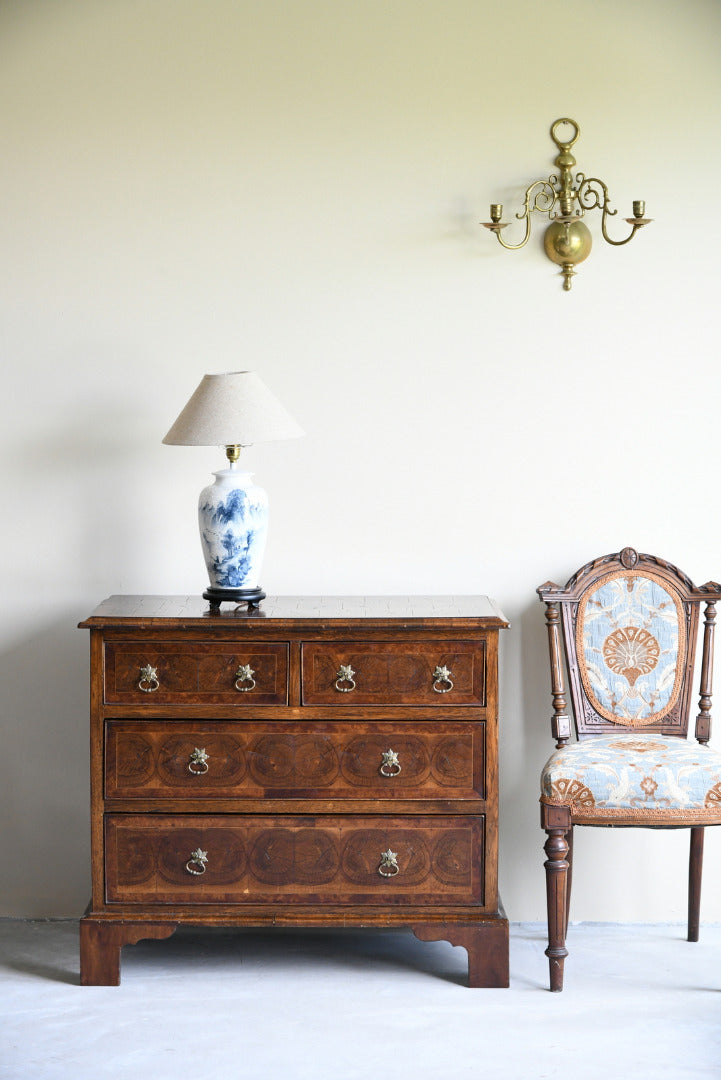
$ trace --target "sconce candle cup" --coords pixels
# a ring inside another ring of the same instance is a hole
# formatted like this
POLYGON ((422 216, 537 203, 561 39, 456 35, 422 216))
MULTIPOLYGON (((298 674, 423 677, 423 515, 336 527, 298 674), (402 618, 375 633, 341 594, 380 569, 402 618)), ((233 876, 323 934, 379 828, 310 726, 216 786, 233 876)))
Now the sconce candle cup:
POLYGON ((589 256, 592 245, 592 234, 582 219, 587 210, 600 209, 602 213, 601 228, 604 239, 611 245, 622 246, 629 242, 639 229, 651 221, 645 217, 645 203, 639 199, 633 202, 633 218, 624 219, 631 225, 631 233, 622 240, 613 239, 607 232, 607 219, 618 212, 611 208, 607 185, 598 178, 588 177, 581 173, 572 174, 577 162, 571 151, 580 134, 580 128, 576 122, 568 118, 561 118, 554 122, 550 130, 551 136, 559 152, 554 162, 559 171, 545 180, 534 181, 526 190, 523 210, 515 216, 525 223, 525 234, 517 244, 506 241, 500 233, 509 225, 502 221, 503 205, 496 203, 491 204, 490 213, 491 220, 482 224, 495 234, 500 244, 509 250, 521 248, 528 242, 531 232, 531 214, 536 211, 548 214, 550 221, 544 236, 544 249, 548 258, 561 267, 564 290, 569 291, 576 266, 589 256), (559 130, 565 125, 571 128, 570 138, 562 139, 559 130))

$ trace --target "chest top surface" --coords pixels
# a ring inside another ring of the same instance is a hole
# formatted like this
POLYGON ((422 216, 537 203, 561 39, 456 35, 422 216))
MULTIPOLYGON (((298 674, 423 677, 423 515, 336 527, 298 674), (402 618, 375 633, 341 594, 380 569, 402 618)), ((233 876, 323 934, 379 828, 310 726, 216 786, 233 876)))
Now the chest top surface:
POLYGON ((310 629, 341 623, 364 627, 394 623, 420 628, 442 621, 451 628, 472 630, 476 628, 499 629, 507 627, 509 623, 494 600, 486 596, 288 596, 268 597, 256 611, 229 605, 223 610, 211 612, 206 601, 201 596, 149 595, 113 595, 104 600, 79 627, 89 629, 99 629, 127 624, 160 627, 176 624, 193 627, 229 627, 273 625, 279 629, 300 623, 310 629))

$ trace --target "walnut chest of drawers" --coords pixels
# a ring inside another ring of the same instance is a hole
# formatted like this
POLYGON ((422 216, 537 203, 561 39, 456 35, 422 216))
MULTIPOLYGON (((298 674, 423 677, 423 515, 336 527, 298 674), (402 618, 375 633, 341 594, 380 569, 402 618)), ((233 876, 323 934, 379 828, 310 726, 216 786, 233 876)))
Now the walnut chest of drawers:
POLYGON ((235 609, 211 613, 201 598, 117 596, 105 600, 81 626, 90 630, 92 899, 80 928, 81 980, 84 984, 119 984, 121 947, 141 939, 168 937, 178 925, 410 927, 421 940, 447 940, 467 948, 470 986, 508 986, 508 924, 499 903, 497 880, 498 792, 497 787, 498 635, 508 623, 492 601, 484 597, 274 598, 257 610, 235 609))

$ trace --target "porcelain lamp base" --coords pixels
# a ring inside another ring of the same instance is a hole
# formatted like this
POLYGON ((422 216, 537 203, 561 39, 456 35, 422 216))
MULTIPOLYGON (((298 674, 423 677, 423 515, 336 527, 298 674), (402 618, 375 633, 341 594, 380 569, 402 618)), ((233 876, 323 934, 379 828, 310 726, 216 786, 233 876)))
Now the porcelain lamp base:
POLYGON ((268 501, 265 491, 253 482, 250 474, 231 467, 215 473, 215 482, 201 492, 199 503, 199 517, 200 535, 209 577, 210 589, 203 595, 216 605, 224 600, 249 603, 256 606, 265 595, 259 583, 268 525, 268 501))

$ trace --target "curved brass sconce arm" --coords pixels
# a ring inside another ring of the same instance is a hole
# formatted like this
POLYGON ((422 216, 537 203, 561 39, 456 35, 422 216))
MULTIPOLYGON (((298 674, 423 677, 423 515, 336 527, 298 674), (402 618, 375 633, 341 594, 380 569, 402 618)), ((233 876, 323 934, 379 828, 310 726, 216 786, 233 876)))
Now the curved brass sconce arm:
POLYGON ((602 212, 601 227, 604 240, 614 246, 623 246, 629 242, 638 230, 652 220, 644 217, 646 202, 639 200, 633 201, 633 209, 634 217, 625 219, 632 227, 631 231, 626 238, 619 240, 613 239, 607 232, 607 218, 617 214, 616 209, 611 209, 608 191, 606 184, 598 178, 587 178, 582 174, 578 174, 577 179, 578 184, 577 195, 579 205, 584 209, 600 208, 602 212), (597 185, 599 191, 591 185, 597 185))
POLYGON ((570 151, 580 136, 580 129, 577 123, 569 118, 560 118, 553 123, 550 130, 551 136, 559 152, 554 162, 560 172, 551 174, 548 179, 533 182, 526 191, 523 211, 516 214, 517 219, 526 221, 524 238, 516 244, 505 241, 501 232, 509 224, 502 221, 503 204, 491 204, 491 221, 481 223, 494 233, 502 247, 516 251, 528 242, 531 232, 531 214, 535 211, 548 214, 549 222, 544 237, 544 248, 549 259, 561 266, 565 290, 570 290, 575 266, 589 256, 592 244, 592 235, 582 219, 588 210, 601 209, 601 231, 606 242, 614 246, 623 246, 631 240, 638 230, 652 220, 645 217, 645 203, 640 200, 633 202, 633 218, 624 219, 631 225, 631 232, 626 238, 618 240, 612 238, 607 231, 607 220, 618 212, 611 208, 607 185, 600 179, 573 172, 577 160, 570 151), (566 139, 561 138, 561 128, 565 125, 570 126, 571 136, 566 139))
POLYGON ((517 220, 526 220, 525 235, 519 243, 513 244, 506 242, 501 235, 501 230, 506 228, 508 224, 501 221, 503 208, 502 204, 491 204, 491 222, 483 223, 484 227, 495 232, 500 244, 508 250, 517 250, 524 246, 529 240, 531 233, 531 214, 535 211, 546 213, 550 212, 556 199, 556 193, 552 184, 553 176, 547 181, 540 180, 530 185, 525 194, 524 210, 516 214, 517 220))

